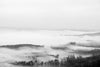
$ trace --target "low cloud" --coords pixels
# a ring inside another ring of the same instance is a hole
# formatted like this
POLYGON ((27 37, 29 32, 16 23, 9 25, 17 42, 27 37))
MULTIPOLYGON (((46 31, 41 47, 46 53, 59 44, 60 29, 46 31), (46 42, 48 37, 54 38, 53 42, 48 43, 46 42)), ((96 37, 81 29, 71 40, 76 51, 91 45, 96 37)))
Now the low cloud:
POLYGON ((58 54, 60 59, 66 57, 71 54, 76 54, 74 55, 78 54, 80 55, 82 54, 86 55, 96 53, 94 54, 99 54, 100 45, 99 41, 100 37, 96 36, 92 37, 93 36, 85 36, 85 35, 81 37, 79 36, 74 36, 74 34, 77 35, 89 34, 93 34, 94 33, 85 32, 77 31, 79 32, 67 30, 65 31, 49 31, 45 30, 33 31, 17 31, 19 30, 15 31, 5 32, 0 33, 1 34, 0 37, 1 38, 0 41, 1 41, 0 48, 0 57, 1 61, 0 62, 17 61, 27 61, 32 60, 33 57, 34 61, 37 57, 39 60, 43 60, 47 61, 52 59, 56 59, 55 58, 58 54), (67 34, 67 36, 62 36, 66 34, 67 34), (71 36, 69 35, 70 33, 71 35, 71 36), (5 43, 2 43, 3 42, 5 43))

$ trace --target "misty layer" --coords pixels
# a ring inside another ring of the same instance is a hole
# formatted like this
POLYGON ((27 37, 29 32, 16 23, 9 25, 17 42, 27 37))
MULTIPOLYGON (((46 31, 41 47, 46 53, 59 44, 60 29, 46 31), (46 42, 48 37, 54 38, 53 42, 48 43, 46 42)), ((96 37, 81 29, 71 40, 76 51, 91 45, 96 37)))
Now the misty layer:
POLYGON ((99 54, 100 50, 100 36, 96 34, 100 32, 88 32, 72 31, 67 30, 65 31, 49 31, 45 30, 39 31, 17 31, 19 30, 13 31, 13 30, 9 32, 7 30, 7 32, 5 31, 0 33, 0 60, 1 60, 0 62, 6 62, 23 61, 28 61, 33 60, 34 62, 37 58, 37 60, 46 62, 47 61, 56 59, 56 58, 59 54, 59 60, 70 55, 81 56, 79 55, 84 56, 95 54, 99 54), (95 36, 90 36, 92 35, 97 35, 95 36), (83 35, 81 36, 78 35, 83 35), (66 35, 68 36, 65 36, 66 35))

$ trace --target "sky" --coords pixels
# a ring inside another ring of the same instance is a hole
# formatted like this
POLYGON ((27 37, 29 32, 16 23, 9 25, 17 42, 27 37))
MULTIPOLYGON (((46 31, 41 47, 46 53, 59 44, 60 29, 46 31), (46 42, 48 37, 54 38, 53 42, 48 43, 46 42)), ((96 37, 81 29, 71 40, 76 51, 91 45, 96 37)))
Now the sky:
POLYGON ((66 29, 83 30, 100 30, 100 0, 0 0, 0 25, 1 29, 3 27, 8 28, 25 29, 48 29, 46 30, 50 29, 54 30, 59 29, 66 29))

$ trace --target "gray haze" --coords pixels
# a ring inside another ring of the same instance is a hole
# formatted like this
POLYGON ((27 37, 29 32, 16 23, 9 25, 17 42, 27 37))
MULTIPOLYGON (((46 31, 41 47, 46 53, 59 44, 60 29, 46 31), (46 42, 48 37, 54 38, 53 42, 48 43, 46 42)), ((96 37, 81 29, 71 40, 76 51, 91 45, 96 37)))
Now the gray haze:
POLYGON ((93 30, 100 30, 100 0, 0 0, 0 27, 5 27, 24 29, 74 29, 78 30, 76 29, 93 30))

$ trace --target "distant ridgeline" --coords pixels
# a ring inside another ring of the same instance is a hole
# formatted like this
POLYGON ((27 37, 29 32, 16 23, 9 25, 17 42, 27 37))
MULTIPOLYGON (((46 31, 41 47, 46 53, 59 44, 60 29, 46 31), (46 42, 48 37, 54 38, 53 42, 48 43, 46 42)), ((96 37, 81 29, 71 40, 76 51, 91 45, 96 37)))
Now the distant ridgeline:
POLYGON ((26 47, 35 48, 45 47, 40 45, 27 44, 16 44, 14 45, 4 45, 0 46, 0 48, 5 48, 14 49, 18 49, 22 47, 26 47))

